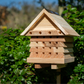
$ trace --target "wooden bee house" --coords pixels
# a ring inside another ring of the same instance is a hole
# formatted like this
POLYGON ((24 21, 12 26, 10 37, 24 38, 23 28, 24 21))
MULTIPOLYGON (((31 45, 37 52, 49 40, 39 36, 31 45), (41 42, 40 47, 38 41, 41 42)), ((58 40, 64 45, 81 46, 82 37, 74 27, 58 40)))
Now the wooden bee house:
POLYGON ((45 64, 50 64, 52 69, 57 69, 63 67, 67 63, 74 62, 73 51, 73 37, 75 36, 79 36, 79 35, 65 20, 60 16, 56 14, 51 12, 44 9, 40 12, 40 13, 31 23, 21 34, 21 35, 30 36, 31 36, 30 43, 30 55, 27 59, 28 64, 29 63, 33 63, 37 64, 34 66, 37 68, 41 68, 44 64, 47 65, 45 64))

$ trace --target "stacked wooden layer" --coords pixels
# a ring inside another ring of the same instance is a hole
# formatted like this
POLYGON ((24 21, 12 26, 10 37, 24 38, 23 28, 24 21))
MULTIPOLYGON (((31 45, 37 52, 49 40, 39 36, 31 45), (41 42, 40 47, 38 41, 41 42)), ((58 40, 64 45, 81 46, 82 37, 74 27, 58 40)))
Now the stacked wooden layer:
POLYGON ((31 44, 30 42, 30 48, 31 46, 30 50, 31 54, 30 52, 30 56, 27 61, 28 61, 28 62, 32 60, 33 63, 65 63, 66 61, 66 63, 74 61, 74 57, 72 57, 73 55, 73 38, 68 36, 64 37, 65 36, 35 36, 37 37, 33 36, 32 36, 30 40, 31 44))

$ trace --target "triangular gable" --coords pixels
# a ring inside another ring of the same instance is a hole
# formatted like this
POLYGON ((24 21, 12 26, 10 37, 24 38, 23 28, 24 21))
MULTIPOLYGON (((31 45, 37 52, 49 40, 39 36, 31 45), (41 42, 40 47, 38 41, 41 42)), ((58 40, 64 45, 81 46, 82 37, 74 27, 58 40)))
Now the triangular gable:
POLYGON ((55 30, 59 30, 59 28, 48 18, 45 14, 40 20, 37 24, 36 22, 36 25, 33 27, 32 28, 33 31, 46 31, 55 30))
POLYGON ((55 14, 54 14, 47 12, 44 8, 38 15, 30 24, 21 34, 21 35, 25 35, 28 31, 33 29, 34 27, 35 29, 36 23, 37 23, 41 20, 39 19, 42 19, 45 14, 58 28, 66 35, 79 36, 79 34, 66 22, 62 17, 55 14))

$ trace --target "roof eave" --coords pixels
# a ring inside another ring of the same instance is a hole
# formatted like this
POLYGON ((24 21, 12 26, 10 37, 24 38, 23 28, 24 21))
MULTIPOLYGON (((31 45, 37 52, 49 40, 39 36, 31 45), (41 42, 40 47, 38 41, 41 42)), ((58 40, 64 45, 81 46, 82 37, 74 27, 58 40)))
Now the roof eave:
POLYGON ((44 8, 37 16, 30 24, 20 35, 26 35, 27 32, 32 29, 35 24, 35 23, 39 21, 41 17, 43 17, 44 14, 46 14, 51 21, 63 32, 65 36, 80 36, 78 33, 74 34, 69 34, 59 23, 55 20, 54 19, 50 14, 51 13, 47 12, 44 8))
POLYGON ((74 34, 67 34, 64 36, 74 36, 72 37, 77 36, 81 36, 77 33, 76 35, 74 34))
POLYGON ((25 35, 30 29, 35 22, 39 19, 40 19, 40 17, 44 14, 46 10, 44 8, 37 16, 30 24, 20 35, 25 35))

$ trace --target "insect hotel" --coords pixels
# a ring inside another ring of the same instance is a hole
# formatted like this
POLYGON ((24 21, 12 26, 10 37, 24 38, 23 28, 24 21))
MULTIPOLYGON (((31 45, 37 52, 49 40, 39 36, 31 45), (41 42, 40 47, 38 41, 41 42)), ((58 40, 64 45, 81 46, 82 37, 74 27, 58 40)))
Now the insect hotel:
POLYGON ((73 37, 75 36, 79 36, 79 35, 65 20, 60 16, 51 11, 47 11, 46 9, 43 9, 38 15, 30 24, 21 34, 21 35, 30 36, 31 36, 30 43, 30 55, 27 59, 28 64, 29 63, 33 63, 35 64, 35 68, 41 68, 45 67, 49 65, 51 65, 51 69, 57 69, 65 67, 65 64, 72 62, 74 62, 74 58, 75 59, 73 55, 73 40, 74 42, 73 37))

